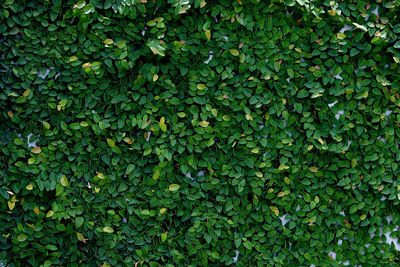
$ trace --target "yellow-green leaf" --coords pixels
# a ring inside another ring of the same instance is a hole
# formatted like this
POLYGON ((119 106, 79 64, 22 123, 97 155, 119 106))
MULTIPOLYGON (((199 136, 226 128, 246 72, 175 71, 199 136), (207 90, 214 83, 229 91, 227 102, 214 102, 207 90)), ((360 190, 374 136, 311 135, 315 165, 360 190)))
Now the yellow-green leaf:
POLYGON ((104 44, 109 45, 113 44, 114 41, 111 39, 105 39, 104 42, 104 44))
POLYGON ((197 89, 199 90, 203 90, 207 88, 205 84, 197 84, 197 89))
POLYGON ((166 208, 161 208, 159 212, 160 214, 164 214, 166 212, 166 208))
POLYGON ((41 148, 39 147, 35 147, 31 149, 31 152, 35 154, 40 154, 41 152, 41 148))
POLYGON ((47 129, 51 129, 49 128, 51 127, 49 123, 45 121, 42 122, 43 126, 47 129))
POLYGON ((169 191, 173 192, 177 191, 180 187, 180 185, 176 184, 171 184, 169 187, 169 191))
POLYGON ((165 132, 167 131, 167 125, 165 123, 165 119, 166 118, 162 117, 159 123, 159 126, 162 131, 165 132))
POLYGON ((20 234, 17 239, 18 239, 19 242, 24 242, 28 237, 28 236, 24 234, 20 234))
POLYGON ((206 30, 205 33, 205 35, 208 41, 209 40, 211 39, 211 31, 210 30, 206 30))
POLYGON ((253 118, 250 114, 246 114, 245 116, 247 121, 248 120, 249 122, 249 120, 252 121, 253 119, 253 118))
POLYGON ((161 235, 161 241, 164 242, 167 240, 167 232, 163 233, 161 235))
POLYGON ((33 188, 33 185, 29 184, 26 186, 27 191, 28 189, 30 192, 33 188))
POLYGON ((23 95, 24 97, 28 97, 29 93, 30 93, 30 89, 28 89, 24 91, 23 95))
POLYGON ((284 177, 284 180, 286 184, 290 184, 290 179, 288 177, 284 177))
POLYGON ((77 232, 77 238, 79 241, 83 241, 85 239, 83 235, 81 233, 77 232))
POLYGON ((66 187, 67 185, 68 187, 68 181, 65 175, 62 175, 61 181, 60 181, 62 186, 66 187))
POLYGON ((15 206, 15 202, 8 201, 8 206, 9 210, 13 210, 15 206))
POLYGON ((346 38, 346 34, 342 33, 338 33, 337 35, 338 39, 340 39, 341 40, 346 38))
POLYGON ((103 228, 103 232, 108 233, 113 233, 114 231, 112 227, 106 226, 104 227, 103 228))
POLYGON ((229 52, 234 56, 239 56, 239 51, 236 49, 230 49, 229 52))
POLYGON ((47 212, 46 217, 50 217, 54 215, 54 211, 51 210, 47 212))
POLYGON ((202 127, 207 127, 209 124, 210 123, 206 121, 203 121, 199 122, 199 125, 202 127))
POLYGON ((153 81, 153 82, 157 81, 159 76, 156 74, 154 74, 152 79, 153 81))
POLYGON ((357 165, 357 160, 356 159, 352 159, 351 164, 352 168, 355 168, 357 165))
POLYGON ((314 173, 318 171, 318 168, 314 166, 310 167, 309 166, 309 170, 314 173))
POLYGON ((158 168, 154 173, 153 175, 153 179, 157 180, 159 178, 160 174, 160 172, 158 168))
POLYGON ((112 149, 115 145, 115 142, 111 139, 107 139, 108 146, 109 145, 112 149))

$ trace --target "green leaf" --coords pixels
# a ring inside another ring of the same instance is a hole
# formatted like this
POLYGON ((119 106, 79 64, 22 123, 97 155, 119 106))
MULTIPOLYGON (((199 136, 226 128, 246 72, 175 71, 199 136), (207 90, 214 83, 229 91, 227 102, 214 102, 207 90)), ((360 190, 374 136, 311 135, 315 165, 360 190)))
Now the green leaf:
POLYGON ((167 233, 162 233, 161 236, 161 241, 164 242, 167 240, 167 233))
POLYGON ((159 41, 155 40, 153 40, 149 42, 148 41, 147 45, 153 53, 153 54, 163 56, 165 56, 165 48, 160 45, 159 41))

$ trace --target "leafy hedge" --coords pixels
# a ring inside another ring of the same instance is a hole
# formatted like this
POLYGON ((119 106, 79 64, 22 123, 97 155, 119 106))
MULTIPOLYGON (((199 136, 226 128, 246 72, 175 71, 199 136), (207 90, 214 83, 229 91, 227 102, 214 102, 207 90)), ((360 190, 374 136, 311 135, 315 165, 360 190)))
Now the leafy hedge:
POLYGON ((399 178, 400 103, 399 86, 400 10, 398 1, 323 1, 301 0, 272 1, 250 0, 105 0, 68 1, 54 0, 27 1, 3 0, 0 11, 0 141, 0 233, 0 266, 217 266, 226 265, 249 266, 336 266, 342 264, 370 266, 395 266, 400 260, 400 254, 387 238, 399 236, 400 187, 399 178))

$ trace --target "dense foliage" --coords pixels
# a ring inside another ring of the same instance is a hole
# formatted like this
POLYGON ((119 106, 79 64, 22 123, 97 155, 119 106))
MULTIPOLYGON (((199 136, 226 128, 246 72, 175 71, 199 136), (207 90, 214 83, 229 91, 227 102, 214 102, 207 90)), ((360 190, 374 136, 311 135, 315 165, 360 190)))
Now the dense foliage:
POLYGON ((2 0, 0 6, 0 249, 0 266, 227 266, 336 266, 343 264, 370 266, 395 266, 400 260, 400 254, 387 238, 399 236, 400 181, 399 177, 400 99, 399 91, 400 3, 395 1, 229 0, 67 0, 2 0))

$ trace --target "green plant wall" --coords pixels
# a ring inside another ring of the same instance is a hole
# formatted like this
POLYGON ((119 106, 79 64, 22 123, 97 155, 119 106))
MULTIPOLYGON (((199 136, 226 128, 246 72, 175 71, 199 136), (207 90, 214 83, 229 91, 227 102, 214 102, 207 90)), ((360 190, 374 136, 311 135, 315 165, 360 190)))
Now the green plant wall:
POLYGON ((224 0, 64 0, 3 0, 0 4, 0 247, 0 266, 311 266, 361 266, 398 266, 400 255, 396 248, 399 231, 400 178, 399 161, 400 123, 399 66, 400 30, 400 1, 224 0))

